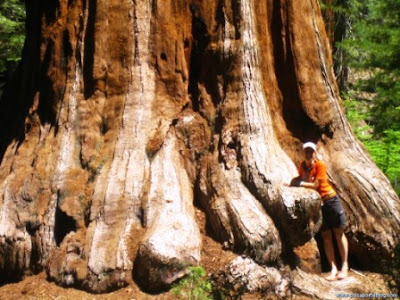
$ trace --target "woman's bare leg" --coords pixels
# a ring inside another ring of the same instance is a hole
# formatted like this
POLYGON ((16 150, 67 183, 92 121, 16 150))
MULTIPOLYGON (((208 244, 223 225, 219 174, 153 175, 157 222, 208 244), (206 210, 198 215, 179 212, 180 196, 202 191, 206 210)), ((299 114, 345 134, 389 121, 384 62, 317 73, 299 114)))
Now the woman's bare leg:
POLYGON ((333 243, 332 238, 332 234, 331 230, 327 230, 322 232, 321 233, 324 244, 324 248, 326 256, 326 257, 331 268, 331 272, 329 276, 325 279, 330 280, 335 280, 338 273, 338 272, 335 259, 333 243))
POLYGON ((339 251, 342 261, 342 266, 341 270, 338 274, 338 279, 342 279, 346 277, 347 277, 348 269, 349 269, 348 264, 348 242, 346 237, 344 233, 344 229, 340 228, 334 228, 333 230, 338 246, 339 251))

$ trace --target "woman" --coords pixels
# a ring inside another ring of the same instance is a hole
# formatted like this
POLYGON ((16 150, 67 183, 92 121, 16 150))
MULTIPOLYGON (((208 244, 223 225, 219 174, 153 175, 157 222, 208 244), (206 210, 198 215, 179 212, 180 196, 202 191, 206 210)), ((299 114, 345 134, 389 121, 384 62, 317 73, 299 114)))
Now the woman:
POLYGON ((346 278, 348 271, 348 242, 344 232, 346 225, 346 215, 338 195, 329 182, 327 176, 325 163, 317 159, 316 152, 316 146, 313 142, 308 142, 303 145, 305 159, 301 164, 299 168, 299 176, 290 182, 292 186, 298 186, 315 189, 320 195, 322 199, 322 207, 323 223, 321 229, 321 234, 323 239, 325 252, 326 256, 331 268, 330 274, 326 279, 331 281, 333 280, 346 278), (342 262, 342 266, 340 271, 338 270, 335 259, 334 248, 332 238, 332 233, 336 239, 342 262))

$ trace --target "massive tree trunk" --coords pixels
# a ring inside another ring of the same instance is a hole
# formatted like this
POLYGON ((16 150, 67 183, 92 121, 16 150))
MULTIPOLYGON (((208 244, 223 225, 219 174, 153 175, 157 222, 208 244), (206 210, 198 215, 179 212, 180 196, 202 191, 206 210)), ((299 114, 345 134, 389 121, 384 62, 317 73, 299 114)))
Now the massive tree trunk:
POLYGON ((187 266, 201 264, 201 236, 194 212, 194 204, 198 203, 206 213, 214 237, 235 251, 249 256, 260 265, 280 265, 293 248, 312 240, 321 223, 319 209, 321 200, 316 192, 303 188, 287 187, 283 184, 298 174, 296 168, 302 157, 301 144, 306 141, 318 142, 320 155, 326 163, 329 177, 342 198, 349 217, 348 233, 351 254, 367 269, 376 269, 384 258, 389 258, 400 232, 400 204, 388 181, 371 160, 355 138, 345 119, 333 73, 330 50, 317 0, 276 1, 242 0, 191 1, 187 0, 144 0, 74 1, 61 0, 46 4, 42 1, 27 1, 27 38, 19 81, 10 88, 1 103, 0 234, 0 273, 16 276, 46 269, 50 278, 61 284, 82 287, 95 292, 102 292, 126 284, 135 276, 143 287, 153 291, 166 287, 184 274, 187 266))

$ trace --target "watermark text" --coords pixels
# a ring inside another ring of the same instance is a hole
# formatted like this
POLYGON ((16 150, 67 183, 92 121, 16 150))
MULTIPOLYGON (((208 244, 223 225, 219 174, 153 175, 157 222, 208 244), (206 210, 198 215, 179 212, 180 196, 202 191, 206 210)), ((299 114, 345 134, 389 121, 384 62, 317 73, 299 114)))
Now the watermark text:
POLYGON ((392 294, 374 293, 364 293, 366 294, 359 293, 351 293, 347 294, 343 293, 338 293, 340 294, 336 294, 336 297, 341 298, 381 298, 390 298, 394 299, 399 298, 399 295, 397 294, 392 294))

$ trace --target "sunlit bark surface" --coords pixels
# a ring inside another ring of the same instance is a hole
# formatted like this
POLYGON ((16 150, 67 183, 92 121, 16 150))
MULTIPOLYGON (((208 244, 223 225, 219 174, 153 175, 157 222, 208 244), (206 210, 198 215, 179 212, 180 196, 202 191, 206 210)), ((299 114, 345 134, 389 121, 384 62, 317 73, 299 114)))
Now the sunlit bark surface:
POLYGON ((276 1, 236 0, 193 1, 185 0, 148 0, 72 1, 60 0, 47 4, 42 1, 27 1, 28 32, 21 70, 1 101, 0 234, 0 275, 18 279, 23 275, 46 269, 49 278, 62 285, 80 287, 95 292, 104 292, 126 284, 134 278, 146 289, 152 291, 163 289, 185 274, 187 266, 201 264, 201 236, 193 205, 199 205, 206 213, 214 238, 239 254, 247 255, 260 265, 274 267, 285 264, 292 249, 310 241, 318 231, 321 223, 319 208, 321 200, 316 192, 307 189, 283 186, 297 174, 297 166, 302 158, 301 144, 306 141, 318 142, 320 157, 326 162, 329 177, 342 199, 349 218, 348 234, 350 245, 350 256, 366 269, 379 269, 382 259, 388 258, 399 239, 400 225, 400 203, 389 183, 356 140, 345 118, 332 70, 331 54, 317 0, 276 1))

